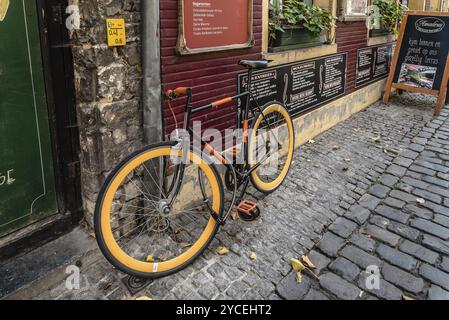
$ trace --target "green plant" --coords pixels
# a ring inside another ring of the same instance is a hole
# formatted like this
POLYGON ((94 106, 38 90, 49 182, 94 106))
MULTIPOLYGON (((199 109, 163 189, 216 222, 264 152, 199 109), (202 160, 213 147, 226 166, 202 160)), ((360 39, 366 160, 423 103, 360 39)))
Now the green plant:
POLYGON ((398 33, 397 25, 401 20, 405 11, 409 9, 407 7, 393 0, 375 0, 374 4, 379 9, 377 17, 373 15, 374 11, 372 13, 372 18, 374 19, 378 18, 379 20, 381 29, 383 29, 396 34, 398 33))
POLYGON ((270 5, 269 14, 269 29, 270 39, 275 40, 277 31, 285 32, 284 27, 287 26, 295 26, 302 27, 306 29, 315 36, 320 35, 322 31, 331 29, 334 25, 335 17, 331 15, 328 11, 317 6, 310 6, 299 0, 285 0, 281 8, 274 5, 270 5))

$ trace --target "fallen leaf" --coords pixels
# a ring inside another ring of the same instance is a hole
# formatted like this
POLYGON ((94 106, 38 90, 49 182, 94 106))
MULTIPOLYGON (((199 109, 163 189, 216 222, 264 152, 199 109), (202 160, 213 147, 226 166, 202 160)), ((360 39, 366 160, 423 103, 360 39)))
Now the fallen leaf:
POLYGON ((421 204, 425 203, 425 200, 422 198, 416 198, 416 201, 421 204))
POLYGON ((183 242, 180 244, 182 246, 180 247, 184 249, 185 248, 191 247, 191 244, 186 242, 183 242))
POLYGON ((148 255, 146 258, 146 262, 154 262, 154 256, 152 255, 148 255))
POLYGON ((107 282, 109 283, 104 283, 100 285, 99 286, 100 289, 105 291, 109 289, 112 285, 112 283, 111 283, 107 282))
POLYGON ((298 272, 298 271, 302 271, 306 268, 305 267, 302 262, 297 259, 293 258, 291 258, 290 261, 291 265, 294 270, 298 272))
POLYGON ((305 266, 310 267, 308 268, 314 269, 316 268, 312 261, 305 255, 304 254, 301 258, 301 260, 305 266))
POLYGON ((332 150, 335 150, 333 151, 338 150, 340 149, 340 146, 336 144, 337 145, 333 145, 332 148, 332 150))
POLYGON ((405 295, 403 295, 403 300, 415 300, 413 298, 405 295))
POLYGON ((250 259, 254 261, 257 259, 257 254, 255 252, 251 252, 250 255, 250 259))
POLYGON ((239 219, 239 214, 237 209, 236 208, 232 211, 231 215, 231 219, 232 217, 233 221, 235 221, 239 219))
POLYGON ((301 283, 302 281, 302 276, 301 271, 298 271, 296 274, 295 278, 296 278, 297 283, 301 283))
POLYGON ((373 141, 378 143, 379 141, 380 143, 381 137, 382 136, 378 135, 370 138, 373 140, 373 141))
POLYGON ((91 233, 90 235, 91 237, 96 238, 96 237, 95 233, 91 233))
POLYGON ((308 141, 308 143, 313 144, 315 143, 315 140, 311 139, 308 141))
POLYGON ((183 228, 181 227, 177 227, 174 232, 175 234, 179 234, 182 230, 183 232, 183 228))
POLYGON ((345 156, 344 161, 349 162, 352 160, 348 157, 346 157, 345 156))
POLYGON ((221 246, 217 248, 217 253, 220 255, 227 255, 229 253, 229 249, 223 246, 221 246))
POLYGON ((147 296, 141 296, 135 299, 136 300, 144 301, 147 300, 153 300, 153 299, 147 296))
POLYGON ((398 155, 400 154, 400 149, 399 151, 394 149, 386 148, 383 151, 385 152, 383 153, 398 155))

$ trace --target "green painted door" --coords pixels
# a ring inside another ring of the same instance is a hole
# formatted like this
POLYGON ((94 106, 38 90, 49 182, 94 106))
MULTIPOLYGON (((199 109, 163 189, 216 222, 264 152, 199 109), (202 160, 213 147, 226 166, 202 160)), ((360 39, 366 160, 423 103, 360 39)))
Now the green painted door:
POLYGON ((0 0, 0 236, 4 235, 57 212, 52 156, 47 108, 36 4, 36 0, 0 0))

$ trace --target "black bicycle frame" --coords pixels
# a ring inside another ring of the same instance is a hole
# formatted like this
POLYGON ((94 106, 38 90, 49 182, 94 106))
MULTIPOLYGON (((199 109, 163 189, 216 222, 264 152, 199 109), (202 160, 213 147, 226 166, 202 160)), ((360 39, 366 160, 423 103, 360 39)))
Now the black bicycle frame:
MULTIPOLYGON (((190 134, 195 141, 200 141, 202 149, 206 148, 210 151, 211 155, 217 158, 227 169, 233 177, 234 183, 233 198, 229 209, 224 217, 220 217, 215 213, 214 217, 222 226, 232 211, 234 204, 239 201, 244 197, 250 181, 249 177, 262 163, 258 163, 251 167, 246 160, 248 155, 247 141, 242 140, 242 146, 243 156, 245 160, 244 164, 239 164, 233 165, 232 161, 228 161, 224 155, 215 151, 212 147, 193 131, 190 125, 192 115, 196 113, 218 107, 222 104, 233 102, 238 102, 236 122, 237 129, 242 129, 242 123, 249 119, 250 112, 255 116, 254 110, 249 106, 253 100, 257 109, 263 117, 263 121, 267 123, 271 130, 271 125, 266 119, 258 102, 254 97, 251 90, 253 69, 248 69, 248 78, 247 91, 220 101, 210 103, 201 107, 193 108, 192 103, 192 89, 188 88, 186 92, 187 99, 186 100, 184 121, 184 125, 183 129, 190 134), (243 187, 238 198, 236 197, 238 190, 243 184, 243 187)), ((183 180, 185 165, 179 165, 177 175, 178 180, 175 193, 174 200, 179 191, 183 180)), ((237 139, 241 138, 240 135, 237 139)))

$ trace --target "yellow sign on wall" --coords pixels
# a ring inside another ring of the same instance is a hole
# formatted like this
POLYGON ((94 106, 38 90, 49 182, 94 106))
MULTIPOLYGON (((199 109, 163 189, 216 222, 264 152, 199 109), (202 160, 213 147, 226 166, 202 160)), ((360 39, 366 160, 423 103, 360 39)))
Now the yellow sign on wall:
POLYGON ((117 46, 125 46, 126 44, 126 39, 125 20, 123 19, 107 19, 106 21, 107 25, 108 45, 108 46, 112 47, 117 46))

